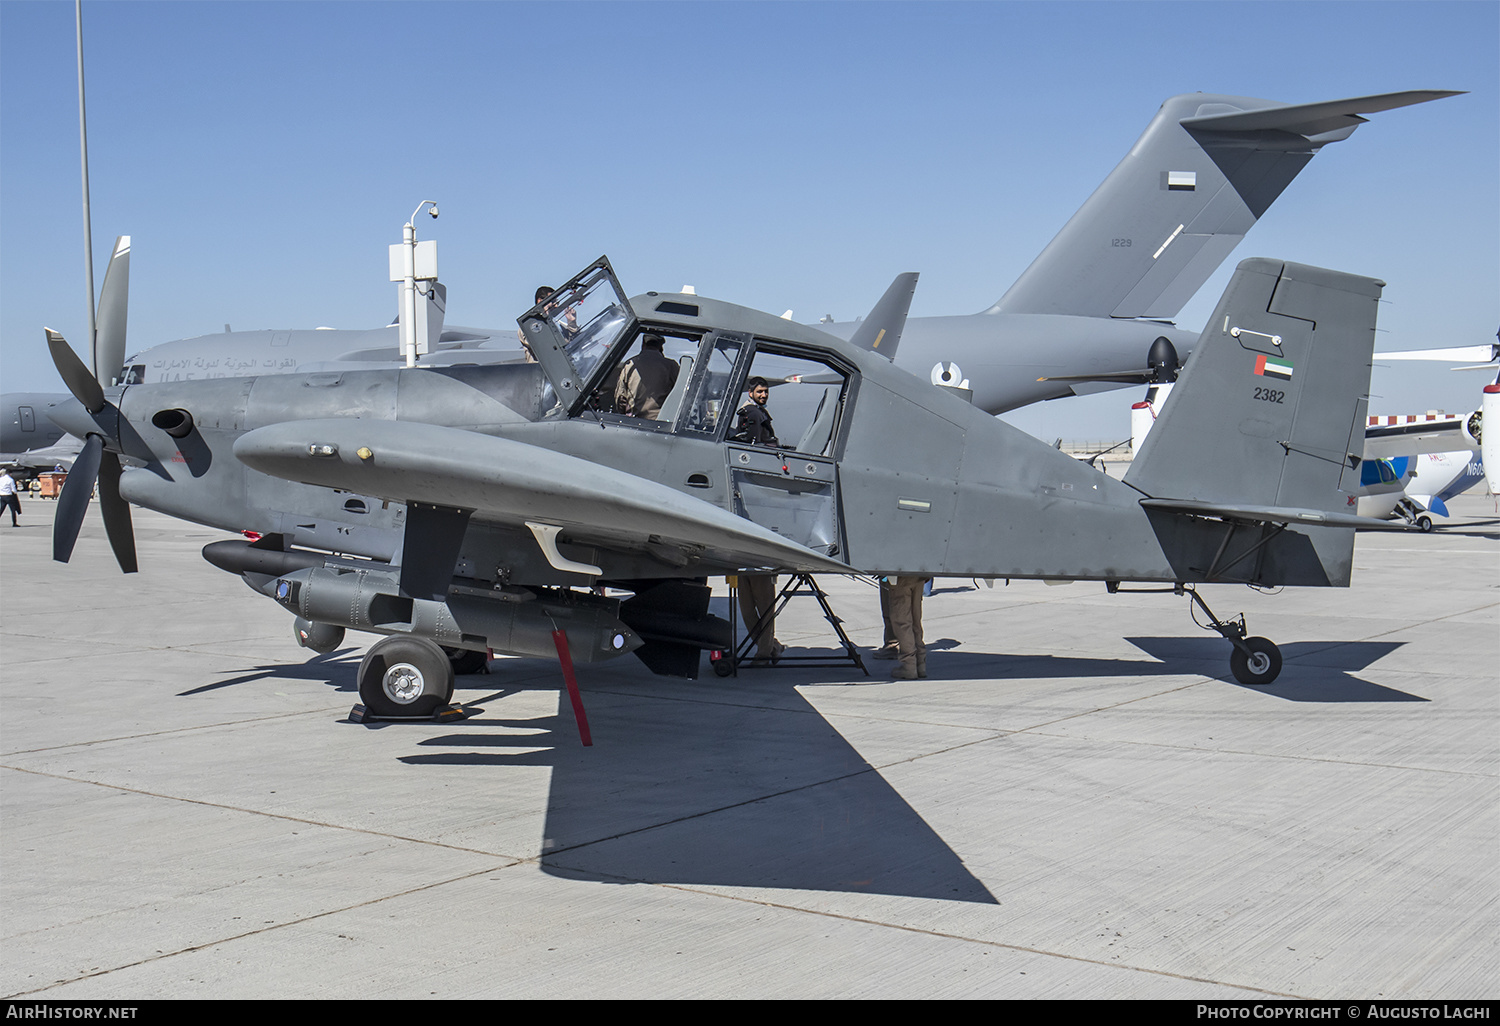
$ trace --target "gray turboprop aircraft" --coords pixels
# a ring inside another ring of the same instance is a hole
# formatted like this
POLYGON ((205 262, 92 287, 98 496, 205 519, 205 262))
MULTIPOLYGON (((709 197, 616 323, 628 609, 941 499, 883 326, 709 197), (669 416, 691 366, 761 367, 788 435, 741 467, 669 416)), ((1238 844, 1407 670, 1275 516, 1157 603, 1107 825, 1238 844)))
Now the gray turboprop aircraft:
MULTIPOLYGON (((1422 90, 1297 105, 1201 92, 1168 98, 1128 154, 998 302, 979 315, 912 318, 906 326, 907 348, 898 354, 892 341, 872 339, 875 349, 912 373, 943 385, 972 384, 974 404, 994 414, 1038 401, 1173 377, 1198 336, 1169 322, 1322 146, 1348 137, 1372 113, 1455 95, 1452 91, 1422 90)), ((223 332, 160 344, 126 359, 123 336, 130 238, 118 240, 100 300, 99 329, 114 348, 97 378, 135 383, 393 366, 400 363, 395 329, 223 332)), ((447 293, 439 285, 427 316, 432 336, 427 363, 484 363, 521 359, 513 332, 442 326, 447 293)), ((16 452, 35 443, 1 416, 0 452, 16 452)), ((849 340, 858 324, 829 323, 821 329, 849 340)), ((21 403, 7 395, 0 403, 8 415, 21 403)))
MULTIPOLYGON (((334 372, 102 387, 58 334, 48 332, 53 358, 75 397, 51 415, 86 443, 55 515, 54 558, 68 560, 97 475, 106 530, 123 570, 136 568, 128 501, 190 521, 261 537, 207 545, 204 556, 292 612, 299 642, 330 652, 350 629, 388 635, 369 649, 358 675, 365 705, 377 714, 426 714, 451 699, 455 666, 491 651, 599 661, 633 651, 655 672, 696 677, 702 650, 728 648, 729 624, 708 614, 708 575, 776 572, 889 573, 1104 581, 1112 592, 1126 582, 1154 582, 1204 605, 1196 584, 1347 586, 1356 526, 1390 526, 1352 515, 1380 281, 1275 260, 1241 262, 1158 424, 1123 481, 1114 480, 855 344, 781 318, 691 294, 625 295, 603 257, 519 320, 540 363, 334 372), (653 419, 617 413, 615 381, 649 334, 681 368, 653 419), (737 435, 735 412, 755 376, 778 382, 769 408, 778 442, 754 445, 737 435), (1272 390, 1255 367, 1269 356, 1288 369, 1272 390), (634 594, 626 601, 597 591, 600 585, 634 594)), ((1274 681, 1282 663, 1276 645, 1210 613, 1213 628, 1230 642, 1233 675, 1251 685, 1274 681)), ((899 277, 861 328, 860 342, 899 341, 911 292, 910 276, 899 277)))

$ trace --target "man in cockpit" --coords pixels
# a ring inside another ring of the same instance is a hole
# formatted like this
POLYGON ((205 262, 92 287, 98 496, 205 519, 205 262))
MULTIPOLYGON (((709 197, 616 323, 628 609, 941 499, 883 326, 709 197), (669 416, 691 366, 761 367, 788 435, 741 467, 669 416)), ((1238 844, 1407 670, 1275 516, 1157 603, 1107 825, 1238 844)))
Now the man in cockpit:
POLYGON ((664 340, 661 335, 650 333, 643 337, 641 351, 621 366, 614 393, 614 410, 620 414, 654 420, 658 418, 662 404, 677 381, 680 370, 679 364, 664 355, 664 340))
POLYGON ((770 393, 767 381, 761 377, 751 377, 747 383, 749 400, 738 412, 736 427, 730 439, 750 444, 779 447, 780 443, 774 433, 771 416, 766 408, 770 393))

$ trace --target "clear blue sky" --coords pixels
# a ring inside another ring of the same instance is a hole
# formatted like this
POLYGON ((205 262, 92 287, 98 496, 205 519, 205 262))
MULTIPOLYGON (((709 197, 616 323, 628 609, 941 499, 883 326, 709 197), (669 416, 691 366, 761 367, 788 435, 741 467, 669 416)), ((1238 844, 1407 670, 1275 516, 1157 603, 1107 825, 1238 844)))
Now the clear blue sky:
MULTIPOLYGON (((512 325, 538 283, 555 282, 607 252, 630 292, 681 287, 805 320, 862 315, 898 271, 921 271, 913 315, 975 313, 994 302, 1119 160, 1166 96, 1200 90, 1305 102, 1417 88, 1469 90, 1469 95, 1384 113, 1314 159, 1178 320, 1201 328, 1237 259, 1270 255, 1385 279, 1380 350, 1488 343, 1500 325, 1500 6, 1493 2, 1281 3, 135 3, 84 3, 96 285, 116 234, 133 236, 130 347, 233 328, 371 327, 388 322, 396 304, 385 252, 420 199, 439 201, 442 219, 419 224, 420 237, 437 238, 451 324, 512 325)), ((44 323, 80 341, 85 329, 73 4, 0 1, 0 388, 61 390, 42 345, 44 323)), ((1484 376, 1401 364, 1376 371, 1372 411, 1473 408, 1484 376)), ((1124 438, 1132 389, 1011 418, 1041 436, 1124 438)))

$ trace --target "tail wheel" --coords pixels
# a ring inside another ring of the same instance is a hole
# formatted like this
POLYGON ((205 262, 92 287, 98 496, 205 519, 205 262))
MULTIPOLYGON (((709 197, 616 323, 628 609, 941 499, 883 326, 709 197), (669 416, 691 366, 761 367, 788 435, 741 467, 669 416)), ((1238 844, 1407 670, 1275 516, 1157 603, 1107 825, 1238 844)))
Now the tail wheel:
POLYGON ((1274 643, 1264 637, 1248 637, 1243 643, 1249 654, 1236 647, 1231 651, 1230 664, 1233 675, 1240 682, 1247 685, 1260 686, 1272 683, 1278 676, 1282 667, 1282 655, 1274 643))
POLYGON ((429 639, 406 636, 392 636, 384 639, 372 647, 362 661, 358 675, 359 690, 362 703, 377 716, 428 716, 451 700, 454 684, 453 670, 443 649, 429 639))

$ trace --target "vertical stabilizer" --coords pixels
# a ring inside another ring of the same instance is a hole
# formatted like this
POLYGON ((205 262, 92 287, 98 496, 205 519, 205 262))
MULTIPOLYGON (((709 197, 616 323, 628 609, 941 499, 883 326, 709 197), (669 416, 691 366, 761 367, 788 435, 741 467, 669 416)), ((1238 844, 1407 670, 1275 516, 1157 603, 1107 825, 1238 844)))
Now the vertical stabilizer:
POLYGON ((1377 304, 1384 282, 1298 264, 1256 258, 1241 262, 1177 383, 1124 480, 1153 498, 1191 501, 1227 507, 1257 507, 1353 513, 1353 494, 1359 482, 1377 304))
POLYGON ((897 276, 865 320, 861 322, 850 338, 850 343, 893 360, 905 323, 918 278, 918 272, 906 272, 897 276))

